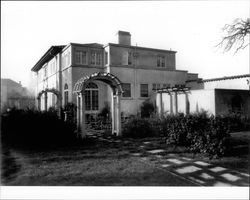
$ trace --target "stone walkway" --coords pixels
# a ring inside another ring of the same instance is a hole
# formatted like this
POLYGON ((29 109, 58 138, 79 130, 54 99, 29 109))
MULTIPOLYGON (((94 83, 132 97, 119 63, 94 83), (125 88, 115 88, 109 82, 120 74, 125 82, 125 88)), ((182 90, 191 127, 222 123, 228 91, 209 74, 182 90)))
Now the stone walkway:
MULTIPOLYGON (((136 149, 131 151, 130 154, 131 156, 135 156, 143 162, 155 164, 155 166, 181 177, 186 179, 198 185, 205 186, 249 186, 249 174, 243 173, 226 168, 218 166, 199 160, 189 158, 185 157, 181 157, 177 154, 166 154, 165 149, 153 149, 147 148, 154 142, 148 141, 143 141, 136 149)), ((111 144, 128 144, 132 141, 126 140, 122 140, 115 138, 111 136, 103 137, 103 133, 100 131, 93 131, 88 133, 88 137, 96 138, 100 141, 107 142, 111 144)))

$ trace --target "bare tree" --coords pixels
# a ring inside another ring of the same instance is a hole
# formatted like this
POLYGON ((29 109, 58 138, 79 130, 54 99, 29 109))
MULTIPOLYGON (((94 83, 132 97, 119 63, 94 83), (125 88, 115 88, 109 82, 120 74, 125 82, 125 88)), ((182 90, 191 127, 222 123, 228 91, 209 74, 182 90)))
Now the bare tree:
POLYGON ((242 49, 246 48, 249 44, 250 24, 250 19, 248 18, 245 20, 237 18, 237 19, 233 20, 235 21, 231 24, 226 24, 223 29, 226 35, 224 36, 222 40, 217 46, 222 47, 224 47, 224 52, 227 52, 233 48, 233 47, 236 48, 235 53, 236 53, 241 49, 242 49))

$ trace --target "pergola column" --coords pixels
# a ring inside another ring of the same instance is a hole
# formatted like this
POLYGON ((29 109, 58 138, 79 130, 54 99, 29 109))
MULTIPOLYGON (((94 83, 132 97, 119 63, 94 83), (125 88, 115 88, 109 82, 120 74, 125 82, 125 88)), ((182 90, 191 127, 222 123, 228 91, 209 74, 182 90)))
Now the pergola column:
POLYGON ((174 114, 178 114, 178 98, 176 90, 174 93, 174 114))
POLYGON ((159 93, 160 98, 160 102, 159 111, 160 117, 163 117, 163 105, 162 92, 159 93))
POLYGON ((169 97, 170 95, 169 99, 170 97, 170 114, 173 114, 173 101, 171 92, 169 92, 169 97))
POLYGON ((184 114, 189 114, 190 109, 189 108, 189 104, 188 93, 187 92, 183 92, 185 93, 185 99, 186 107, 186 111, 185 109, 186 113, 184 114))

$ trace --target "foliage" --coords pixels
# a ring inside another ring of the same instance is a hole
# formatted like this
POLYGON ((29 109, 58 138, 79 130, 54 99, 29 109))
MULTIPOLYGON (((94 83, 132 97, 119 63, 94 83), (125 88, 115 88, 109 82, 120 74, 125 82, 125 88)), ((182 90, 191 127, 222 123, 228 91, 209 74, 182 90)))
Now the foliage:
POLYGON ((216 46, 224 46, 224 51, 227 52, 235 46, 236 50, 235 51, 236 54, 240 49, 242 49, 246 48, 249 44, 250 25, 250 20, 249 18, 245 20, 237 18, 237 19, 233 20, 235 21, 231 24, 226 24, 223 29, 224 32, 226 32, 226 34, 223 38, 222 41, 216 46))
POLYGON ((59 119, 56 112, 52 111, 43 112, 34 110, 21 110, 13 109, 8 112, 2 114, 2 122, 1 131, 2 141, 7 144, 15 146, 36 148, 37 147, 46 147, 56 145, 66 145, 76 141, 76 134, 74 133, 75 127, 71 123, 65 122, 61 119, 59 119))
POLYGON ((65 119, 65 115, 66 113, 67 117, 66 121, 76 127, 76 120, 77 106, 73 103, 67 103, 64 108, 63 111, 64 116, 63 119, 65 119))
POLYGON ((143 102, 141 108, 141 117, 144 118, 148 118, 154 113, 155 109, 154 104, 148 100, 147 100, 143 102))
POLYGON ((109 120, 110 118, 110 108, 107 102, 106 102, 104 107, 102 109, 98 115, 98 117, 100 117, 105 121, 109 120))
POLYGON ((155 132, 149 120, 141 118, 136 117, 129 119, 124 125, 122 130, 123 132, 123 136, 125 137, 138 138, 142 138, 155 136, 155 132))
POLYGON ((195 113, 188 115, 181 114, 177 115, 168 115, 163 118, 152 118, 148 119, 135 117, 130 119, 124 124, 123 129, 123 136, 125 137, 140 138, 156 136, 162 136, 166 138, 166 145, 184 146, 194 153, 203 153, 208 155, 211 157, 217 157, 225 155, 230 149, 228 145, 229 132, 242 130, 242 125, 243 123, 240 117, 235 115, 217 116, 216 117, 212 115, 210 117, 205 111, 203 112, 195 113))
POLYGON ((209 116, 204 112, 202 113, 191 114, 185 116, 182 114, 174 116, 168 116, 162 120, 162 127, 160 131, 162 131, 166 138, 166 143, 175 145, 186 146, 191 152, 198 153, 203 153, 207 154, 212 157, 214 156, 218 157, 223 155, 229 150, 229 146, 227 146, 227 139, 229 138, 230 126, 230 117, 220 116, 209 116))

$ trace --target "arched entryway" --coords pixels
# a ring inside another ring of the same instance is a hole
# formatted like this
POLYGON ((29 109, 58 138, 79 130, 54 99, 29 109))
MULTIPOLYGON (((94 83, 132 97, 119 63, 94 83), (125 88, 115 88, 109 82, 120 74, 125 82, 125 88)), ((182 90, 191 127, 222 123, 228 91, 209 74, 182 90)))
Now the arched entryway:
POLYGON ((99 81, 103 82, 107 84, 111 87, 112 91, 111 98, 111 107, 112 129, 112 134, 119 136, 121 136, 121 94, 123 93, 121 81, 115 76, 109 73, 102 72, 98 72, 93 74, 89 76, 83 77, 77 81, 74 87, 74 93, 76 94, 77 102, 77 124, 78 130, 81 134, 82 138, 86 136, 85 117, 86 102, 85 97, 86 91, 88 91, 90 86, 89 82, 95 81, 99 81))
POLYGON ((48 102, 47 104, 48 94, 46 93, 50 93, 48 92, 55 94, 57 98, 56 106, 58 110, 58 116, 61 117, 61 113, 62 99, 61 93, 57 90, 52 88, 53 89, 48 89, 42 90, 42 91, 38 93, 37 99, 38 101, 38 110, 41 110, 41 98, 44 93, 44 104, 45 104, 44 106, 45 110, 48 110, 48 102))

